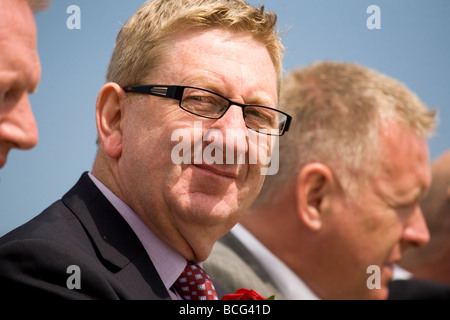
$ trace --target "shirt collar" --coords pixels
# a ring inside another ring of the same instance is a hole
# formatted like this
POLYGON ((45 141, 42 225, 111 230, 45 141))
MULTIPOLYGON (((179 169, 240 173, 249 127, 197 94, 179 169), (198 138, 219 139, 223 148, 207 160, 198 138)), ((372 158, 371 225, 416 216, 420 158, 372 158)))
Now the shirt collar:
POLYGON ((231 231, 254 255, 256 258, 266 270, 272 279, 275 285, 286 300, 320 300, 311 290, 290 268, 268 249, 254 236, 240 224, 237 224, 231 231))

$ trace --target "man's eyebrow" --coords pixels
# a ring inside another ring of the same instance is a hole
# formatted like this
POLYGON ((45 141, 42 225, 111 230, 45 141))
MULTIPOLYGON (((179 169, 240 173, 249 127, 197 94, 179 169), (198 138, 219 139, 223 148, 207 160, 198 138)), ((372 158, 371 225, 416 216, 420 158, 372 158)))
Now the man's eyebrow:
POLYGON ((223 93, 223 89, 220 89, 220 84, 217 83, 217 81, 213 81, 207 78, 203 77, 197 77, 187 80, 184 84, 184 85, 198 87, 210 90, 218 93, 221 94, 223 93))
POLYGON ((420 202, 421 199, 423 198, 427 191, 422 188, 418 188, 415 190, 410 192, 410 193, 403 196, 402 199, 398 200, 397 205, 397 207, 405 207, 413 205, 420 202))

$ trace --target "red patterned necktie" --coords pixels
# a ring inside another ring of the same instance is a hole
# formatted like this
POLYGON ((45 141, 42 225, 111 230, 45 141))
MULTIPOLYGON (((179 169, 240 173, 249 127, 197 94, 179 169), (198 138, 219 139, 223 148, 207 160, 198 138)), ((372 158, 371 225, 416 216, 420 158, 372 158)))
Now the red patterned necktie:
POLYGON ((201 267, 196 264, 188 263, 183 272, 177 280, 174 285, 176 289, 185 300, 218 300, 218 297, 212 282, 209 277, 206 273, 201 267))

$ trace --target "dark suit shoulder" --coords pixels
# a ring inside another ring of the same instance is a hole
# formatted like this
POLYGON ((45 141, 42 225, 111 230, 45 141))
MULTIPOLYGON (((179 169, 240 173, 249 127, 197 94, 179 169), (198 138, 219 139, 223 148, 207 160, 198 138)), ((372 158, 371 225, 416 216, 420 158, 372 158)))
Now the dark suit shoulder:
POLYGON ((76 184, 61 200, 57 201, 33 219, 0 238, 0 277, 1 295, 8 299, 43 298, 86 299, 171 299, 144 248, 128 224, 96 187, 85 172, 76 184), (79 270, 80 288, 69 288, 68 282, 71 275, 76 276, 74 270, 79 270))
MULTIPOLYGON (((1 294, 10 299, 23 298, 28 296, 39 299, 48 298, 79 299, 91 299, 106 298, 104 294, 111 291, 101 287, 110 285, 95 271, 104 268, 96 257, 96 253, 90 241, 78 219, 67 209, 61 201, 57 201, 43 212, 28 222, 8 233, 0 239, 0 279, 2 290, 1 294), (76 266, 80 272, 83 286, 82 290, 68 289, 67 282, 73 272, 70 266, 76 266)), ((114 298, 113 294, 107 298, 114 298)))
POLYGON ((450 285, 443 283, 421 279, 411 278, 413 279, 399 280, 394 280, 390 282, 389 287, 389 300, 450 300, 450 285))
POLYGON ((12 241, 39 240, 60 243, 66 243, 70 244, 74 239, 73 234, 82 234, 82 227, 79 222, 70 210, 59 200, 54 203, 40 214, 35 217, 26 223, 9 232, 0 238, 0 247, 12 241))

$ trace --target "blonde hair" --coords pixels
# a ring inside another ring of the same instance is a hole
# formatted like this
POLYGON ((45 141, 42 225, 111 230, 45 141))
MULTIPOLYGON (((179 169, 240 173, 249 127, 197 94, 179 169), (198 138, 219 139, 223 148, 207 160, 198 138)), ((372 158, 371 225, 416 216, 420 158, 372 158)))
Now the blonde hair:
POLYGON ((283 48, 276 29, 277 16, 272 12, 264 12, 264 6, 258 9, 241 0, 153 0, 147 2, 139 8, 137 12, 127 21, 118 34, 115 47, 106 76, 107 82, 115 82, 122 86, 140 83, 157 66, 169 46, 168 39, 181 30, 196 28, 206 29, 211 28, 225 28, 249 34, 266 46, 278 75, 278 86, 281 81, 283 48))
POLYGON ((315 63, 309 66, 296 69, 287 74, 282 83, 280 98, 280 106, 294 118, 288 133, 279 140, 280 146, 279 153, 280 165, 278 174, 267 177, 257 202, 264 202, 275 194, 279 188, 291 181, 305 164, 313 162, 320 162, 330 167, 344 188, 350 191, 358 187, 357 182, 374 173, 379 162, 378 151, 379 124, 390 121, 402 124, 405 128, 422 137, 429 137, 435 129, 435 111, 430 111, 405 85, 394 79, 366 67, 353 63, 342 63, 326 61, 315 63))

